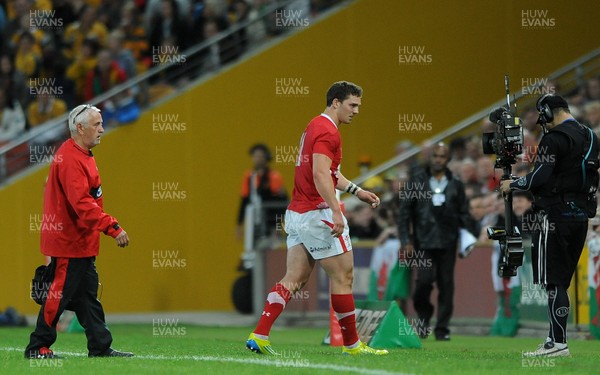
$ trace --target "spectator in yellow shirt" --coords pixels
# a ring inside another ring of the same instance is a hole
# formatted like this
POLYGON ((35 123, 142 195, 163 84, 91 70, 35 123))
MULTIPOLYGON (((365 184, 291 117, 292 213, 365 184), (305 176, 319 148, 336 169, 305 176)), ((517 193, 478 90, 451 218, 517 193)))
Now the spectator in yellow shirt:
POLYGON ((35 77, 39 75, 41 63, 41 56, 39 52, 36 52, 35 37, 29 32, 22 33, 19 41, 18 48, 15 58, 15 66, 16 70, 22 73, 26 77, 35 77))
POLYGON ((96 40, 101 47, 105 46, 108 32, 106 26, 97 20, 96 9, 93 7, 85 5, 82 10, 80 21, 74 23, 68 26, 64 34, 63 41, 66 46, 63 52, 64 56, 69 59, 74 59, 85 39, 91 39, 96 40))
POLYGON ((151 66, 150 48, 146 32, 143 26, 143 21, 140 16, 139 12, 134 3, 128 2, 123 7, 121 15, 121 24, 120 29, 124 34, 123 43, 123 47, 129 50, 133 53, 134 57, 138 63, 137 71, 140 72, 145 70, 151 66))
POLYGON ((41 54, 42 46, 52 42, 51 35, 46 33, 45 31, 36 26, 36 20, 32 19, 33 15, 31 16, 28 14, 20 17, 19 22, 19 26, 10 36, 9 46, 14 49, 18 47, 20 39, 22 34, 27 32, 31 34, 34 38, 35 42, 35 51, 41 54))
POLYGON ((36 96, 36 100, 29 104, 27 111, 27 117, 31 128, 38 126, 67 112, 67 108, 66 104, 62 99, 53 97, 52 95, 42 93, 36 96))
POLYGON ((66 77, 73 82, 75 89, 75 96, 77 101, 83 101, 84 95, 84 87, 86 82, 86 78, 89 72, 93 70, 97 63, 96 53, 97 55, 98 45, 96 41, 91 39, 86 39, 83 43, 74 60, 67 68, 66 73, 66 77))

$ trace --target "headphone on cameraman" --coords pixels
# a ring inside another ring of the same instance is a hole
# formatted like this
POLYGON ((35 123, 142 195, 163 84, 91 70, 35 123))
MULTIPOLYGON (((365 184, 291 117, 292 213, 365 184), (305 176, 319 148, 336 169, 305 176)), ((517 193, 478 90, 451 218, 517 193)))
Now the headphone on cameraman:
POLYGON ((539 118, 538 123, 545 127, 545 124, 554 120, 554 115, 551 108, 546 102, 547 99, 555 95, 550 94, 546 94, 539 98, 536 104, 536 108, 539 113, 539 118))

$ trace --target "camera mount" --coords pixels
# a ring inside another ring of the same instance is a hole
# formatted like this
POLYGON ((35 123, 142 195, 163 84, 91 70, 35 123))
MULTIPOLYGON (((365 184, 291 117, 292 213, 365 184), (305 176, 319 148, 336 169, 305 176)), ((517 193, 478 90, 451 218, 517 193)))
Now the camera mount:
MULTIPOLYGON (((506 74, 504 78, 506 94, 506 107, 497 108, 490 113, 489 118, 496 126, 495 132, 483 134, 482 143, 484 154, 496 154, 495 168, 504 170, 500 181, 512 180, 512 165, 516 163, 516 157, 522 152, 523 140, 522 129, 519 119, 511 108, 509 89, 509 78, 506 74)), ((524 253, 522 236, 519 230, 513 223, 512 194, 504 194, 505 218, 504 227, 491 227, 487 228, 488 238, 500 242, 500 255, 498 265, 498 276, 503 277, 509 277, 516 276, 518 267, 522 265, 524 253)))

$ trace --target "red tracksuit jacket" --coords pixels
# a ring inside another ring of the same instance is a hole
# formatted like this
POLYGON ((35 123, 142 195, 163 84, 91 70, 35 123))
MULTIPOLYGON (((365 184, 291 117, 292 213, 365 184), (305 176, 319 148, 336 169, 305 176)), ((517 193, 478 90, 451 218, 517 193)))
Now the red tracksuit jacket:
POLYGON ((115 238, 122 230, 115 219, 103 211, 103 202, 100 178, 95 160, 90 150, 83 149, 72 139, 68 139, 58 149, 51 164, 44 194, 44 205, 41 229, 41 252, 45 255, 54 257, 79 258, 97 256, 99 251, 100 231, 115 238))

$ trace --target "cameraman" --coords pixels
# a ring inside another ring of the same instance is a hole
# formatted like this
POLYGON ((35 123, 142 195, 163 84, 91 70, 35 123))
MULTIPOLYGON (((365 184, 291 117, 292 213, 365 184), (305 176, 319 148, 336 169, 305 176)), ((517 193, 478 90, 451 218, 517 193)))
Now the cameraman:
POLYGON ((505 180, 501 182, 501 190, 505 193, 515 190, 530 191, 535 198, 533 207, 540 222, 533 236, 532 247, 534 282, 545 286, 548 293, 548 314, 550 322, 549 336, 535 351, 524 354, 531 357, 545 356, 549 357, 570 355, 567 345, 566 329, 569 310, 569 302, 567 291, 585 242, 588 224, 588 217, 593 217, 596 209, 595 193, 598 185, 598 157, 599 145, 597 137, 591 129, 578 123, 571 114, 567 103, 561 96, 548 94, 539 98, 536 107, 539 113, 538 121, 547 132, 540 141, 533 171, 515 181, 505 180))

